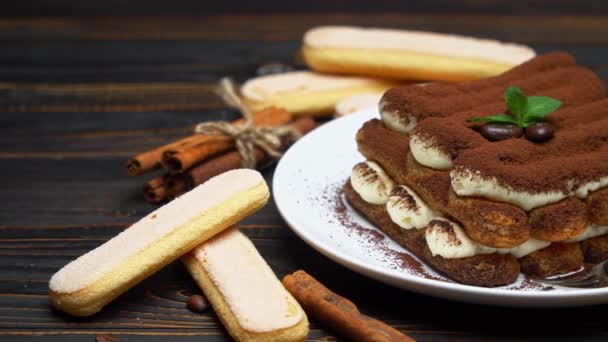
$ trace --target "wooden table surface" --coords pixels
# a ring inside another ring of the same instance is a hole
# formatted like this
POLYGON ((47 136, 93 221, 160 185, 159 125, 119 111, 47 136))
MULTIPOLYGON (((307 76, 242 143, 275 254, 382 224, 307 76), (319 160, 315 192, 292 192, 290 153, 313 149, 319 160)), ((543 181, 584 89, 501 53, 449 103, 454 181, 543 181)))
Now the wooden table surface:
MULTIPOLYGON (((186 297, 198 289, 182 265, 176 262, 138 285, 92 319, 74 319, 51 310, 47 294, 49 277, 69 261, 99 245, 156 207, 143 201, 140 188, 147 177, 127 177, 124 168, 125 160, 134 154, 185 135, 197 121, 235 117, 207 89, 222 76, 230 75, 242 80, 255 74, 256 67, 274 60, 299 66, 296 55, 302 33, 311 26, 322 24, 356 24, 440 31, 503 39, 531 45, 540 52, 561 49, 574 53, 580 63, 590 67, 608 79, 608 18, 591 12, 573 16, 552 11, 526 16, 502 16, 499 11, 492 14, 390 13, 356 14, 253 14, 168 17, 6 18, 0 20, 0 175, 0 339, 71 341, 93 341, 96 333, 118 334, 123 341, 222 341, 228 339, 212 310, 199 316, 183 308, 186 297)), ((311 249, 290 231, 272 203, 239 225, 252 240, 278 276, 303 268, 330 287, 359 304, 362 311, 380 319, 422 341, 608 340, 607 306, 544 310, 497 308, 456 303, 400 290, 365 278, 338 265, 311 249)), ((334 334, 312 320, 309 339, 319 341, 335 341, 334 334)), ((270 181, 272 169, 264 173, 270 181)))

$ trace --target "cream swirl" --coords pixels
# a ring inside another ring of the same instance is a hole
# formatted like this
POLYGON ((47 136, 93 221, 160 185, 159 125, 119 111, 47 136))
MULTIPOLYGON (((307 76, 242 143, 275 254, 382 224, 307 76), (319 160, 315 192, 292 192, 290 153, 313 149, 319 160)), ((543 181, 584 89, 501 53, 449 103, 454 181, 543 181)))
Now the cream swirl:
POLYGON ((376 163, 372 161, 365 161, 354 166, 350 179, 351 184, 353 188, 363 200, 371 204, 381 205, 387 203, 389 194, 395 186, 395 184, 380 166, 376 163))

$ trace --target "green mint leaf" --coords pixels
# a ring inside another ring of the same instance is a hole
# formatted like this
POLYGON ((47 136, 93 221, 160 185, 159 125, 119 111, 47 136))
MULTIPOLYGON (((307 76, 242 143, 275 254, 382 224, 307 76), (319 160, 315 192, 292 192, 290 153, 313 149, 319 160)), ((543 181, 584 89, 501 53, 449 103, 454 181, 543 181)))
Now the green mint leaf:
POLYGON ((562 102, 553 98, 544 96, 529 96, 528 99, 528 110, 524 118, 524 122, 533 122, 542 121, 545 116, 553 112, 559 108, 562 104, 562 102))
POLYGON ((504 95, 507 106, 510 111, 516 118, 518 122, 523 122, 524 117, 528 110, 528 97, 526 97, 520 89, 514 86, 510 86, 505 92, 504 95))
POLYGON ((496 115, 485 117, 475 118, 471 118, 467 121, 474 122, 480 122, 499 123, 508 123, 512 124, 519 125, 519 122, 514 118, 510 115, 504 114, 498 114, 500 115, 496 115))
POLYGON ((518 88, 514 86, 510 86, 504 93, 504 97, 510 114, 501 114, 484 117, 469 118, 468 122, 483 122, 496 123, 513 124, 523 128, 527 127, 533 123, 542 121, 546 116, 559 108, 563 104, 559 100, 544 96, 527 96, 518 88))

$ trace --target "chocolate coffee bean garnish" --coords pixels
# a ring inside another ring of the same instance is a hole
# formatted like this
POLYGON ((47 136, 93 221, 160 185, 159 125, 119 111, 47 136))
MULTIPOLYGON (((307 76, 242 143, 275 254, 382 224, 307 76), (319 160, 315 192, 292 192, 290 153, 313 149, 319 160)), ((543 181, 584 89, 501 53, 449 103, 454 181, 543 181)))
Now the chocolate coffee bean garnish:
POLYGON ((545 122, 534 123, 529 125, 525 130, 525 134, 527 139, 534 142, 544 142, 551 139, 554 135, 554 131, 553 127, 549 124, 545 122))
POLYGON ((259 76, 269 75, 274 74, 283 73, 294 70, 295 69, 291 66, 280 62, 272 62, 260 66, 255 73, 259 76))
POLYGON ((488 123, 484 125, 480 128, 480 133, 486 138, 491 141, 499 141, 512 138, 517 138, 523 136, 523 130, 521 127, 511 124, 488 123))
POLYGON ((554 131, 552 126, 543 121, 547 116, 561 107, 562 102, 556 99, 545 96, 526 96, 518 87, 511 86, 505 91, 504 96, 508 110, 504 113, 482 117, 474 117, 467 120, 470 122, 485 122, 486 124, 480 128, 480 132, 483 136, 492 141, 497 141, 507 139, 513 137, 520 137, 524 128, 527 139, 533 142, 543 142, 552 138, 554 131))
POLYGON ((187 304, 187 308, 191 311, 195 313, 201 313, 205 311, 208 307, 209 305, 205 297, 204 297, 200 295, 192 295, 188 300, 186 304, 187 304))

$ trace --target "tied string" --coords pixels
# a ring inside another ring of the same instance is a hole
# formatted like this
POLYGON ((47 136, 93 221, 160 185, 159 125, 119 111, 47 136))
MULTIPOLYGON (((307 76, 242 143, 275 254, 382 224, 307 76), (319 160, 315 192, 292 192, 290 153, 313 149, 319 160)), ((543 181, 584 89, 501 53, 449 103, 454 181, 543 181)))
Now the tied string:
POLYGON ((246 168, 255 169, 257 162, 255 156, 255 147, 259 148, 272 158, 278 159, 282 156, 283 140, 294 141, 300 138, 301 134, 297 130, 290 126, 266 127, 253 125, 253 114, 237 94, 232 80, 228 78, 223 78, 220 82, 218 92, 227 105, 238 110, 245 120, 245 124, 237 125, 225 121, 203 122, 196 125, 194 132, 211 135, 221 135, 229 137, 233 139, 237 150, 241 158, 242 167, 246 168))

